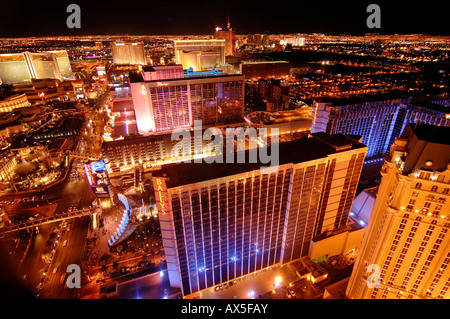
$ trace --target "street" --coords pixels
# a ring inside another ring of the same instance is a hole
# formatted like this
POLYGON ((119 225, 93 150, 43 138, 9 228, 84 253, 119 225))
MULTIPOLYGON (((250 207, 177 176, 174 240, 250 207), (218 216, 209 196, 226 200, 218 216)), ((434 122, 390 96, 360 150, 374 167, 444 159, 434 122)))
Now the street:
MULTIPOLYGON (((49 270, 44 280, 42 289, 39 297, 46 299, 74 299, 80 297, 80 289, 74 288, 73 289, 65 288, 65 282, 61 283, 61 277, 65 277, 67 273, 66 270, 68 265, 75 264, 80 266, 83 258, 86 241, 87 230, 89 225, 89 217, 82 217, 71 222, 71 229, 59 237, 54 256, 50 264, 49 270), (63 245, 66 241, 66 246, 63 245)), ((61 229, 68 228, 63 226, 61 229)))
MULTIPOLYGON (((13 263, 17 264, 17 275, 22 280, 29 291, 39 298, 65 298, 80 298, 80 289, 65 289, 61 277, 65 275, 67 266, 73 264, 81 265, 85 250, 90 222, 90 217, 85 216, 63 223, 59 222, 40 226, 31 230, 27 237, 26 248, 22 255, 11 255, 13 263)), ((12 193, 4 196, 4 202, 3 206, 8 215, 14 218, 34 218, 45 216, 58 215, 66 211, 71 207, 78 209, 82 209, 90 207, 96 198, 87 180, 83 170, 82 174, 72 174, 75 178, 67 178, 63 181, 45 190, 29 192, 25 195, 12 193)), ((83 135, 79 142, 83 153, 98 154, 101 148, 102 119, 97 117, 94 111, 89 110, 87 113, 88 123, 79 135, 83 135)), ((6 241, 13 242, 18 238, 19 233, 4 236, 6 241)), ((74 161, 75 166, 70 169, 80 172, 82 161, 74 161)), ((96 101, 96 105, 104 103, 110 96, 106 94, 96 101)))

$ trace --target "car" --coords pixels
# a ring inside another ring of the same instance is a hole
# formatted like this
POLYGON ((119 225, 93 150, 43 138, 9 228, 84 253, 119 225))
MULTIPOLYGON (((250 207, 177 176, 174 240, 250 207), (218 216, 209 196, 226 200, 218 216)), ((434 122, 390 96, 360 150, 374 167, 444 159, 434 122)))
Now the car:
POLYGON ((63 247, 66 247, 67 246, 67 242, 69 241, 65 240, 63 243, 63 247))
POLYGON ((56 274, 57 270, 58 270, 58 266, 57 266, 55 267, 54 268, 52 273, 53 275, 56 274))

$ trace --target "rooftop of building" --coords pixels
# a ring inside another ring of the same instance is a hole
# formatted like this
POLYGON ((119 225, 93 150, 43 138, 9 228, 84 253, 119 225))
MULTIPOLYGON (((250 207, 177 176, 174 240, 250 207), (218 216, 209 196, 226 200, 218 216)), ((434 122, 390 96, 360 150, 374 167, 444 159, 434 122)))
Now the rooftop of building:
POLYGON ((143 82, 150 83, 155 83, 163 81, 164 82, 178 81, 187 80, 209 79, 212 78, 231 78, 239 76, 243 77, 241 76, 243 75, 235 74, 222 74, 218 73, 217 75, 208 75, 202 76, 188 77, 169 79, 159 80, 151 80, 145 81, 141 73, 130 73, 129 76, 130 83, 139 83, 143 82))
POLYGON ((347 298, 345 294, 348 284, 350 277, 347 277, 339 281, 325 287, 324 287, 327 297, 324 297, 324 299, 345 299, 347 298))
MULTIPOLYGON (((262 163, 258 157, 257 163, 249 163, 249 151, 244 151, 245 155, 246 163, 237 163, 237 153, 234 153, 235 159, 235 163, 218 163, 214 162, 210 164, 203 160, 201 163, 182 163, 165 165, 161 171, 154 173, 154 176, 169 177, 167 184, 169 188, 175 187, 228 176, 261 169, 270 165, 270 163, 262 163)), ((291 163, 299 163, 327 157, 328 155, 345 150, 367 147, 356 140, 340 134, 334 135, 329 135, 325 133, 315 133, 309 138, 305 138, 288 142, 279 143, 279 165, 291 163)), ((271 152, 271 147, 269 147, 268 154, 271 152)))
POLYGON ((278 61, 241 61, 242 64, 289 64, 292 62, 286 61, 282 61, 276 60, 278 61))
POLYGON ((124 110, 127 111, 134 111, 134 107, 133 102, 130 98, 130 100, 115 100, 113 101, 112 112, 123 112, 124 110))
POLYGON ((51 150, 69 150, 73 148, 74 142, 72 139, 64 138, 56 138, 58 139, 54 139, 48 146, 48 149, 51 150))
POLYGON ((420 170, 434 172, 436 171, 441 172, 446 170, 450 161, 450 127, 427 125, 429 124, 413 123, 409 123, 401 135, 401 138, 404 138, 408 141, 406 145, 404 165, 403 166, 403 174, 407 175, 413 172, 416 173, 420 170))
POLYGON ((401 100, 402 103, 413 105, 419 107, 423 107, 432 110, 444 113, 450 113, 450 108, 430 102, 436 95, 429 96, 422 92, 413 93, 402 90, 392 90, 384 93, 375 93, 359 94, 347 96, 329 97, 321 97, 315 101, 320 102, 329 103, 333 106, 340 106, 358 104, 362 104, 367 102, 371 102, 395 100, 401 100))
MULTIPOLYGON (((137 135, 138 134, 134 135, 125 136, 127 134, 122 134, 122 136, 124 136, 124 139, 120 139, 112 141, 103 142, 102 147, 103 149, 108 148, 123 147, 121 146, 128 145, 132 145, 136 144, 149 142, 157 140, 162 140, 167 136, 171 136, 170 132, 169 134, 151 135, 147 136, 137 135)), ((129 128, 133 127, 132 126, 131 124, 129 128)), ((123 129, 122 127, 121 130, 123 129)))
POLYGON ((306 120, 311 121, 312 119, 312 108, 303 108, 305 109, 285 110, 275 112, 257 111, 251 112, 245 115, 247 120, 254 124, 258 124, 262 123, 268 125, 268 124, 283 123, 306 120))
POLYGON ((340 106, 358 104, 362 104, 368 102, 386 101, 391 100, 403 99, 407 99, 410 97, 405 96, 403 92, 387 92, 389 93, 384 93, 370 94, 372 93, 364 94, 360 94, 347 96, 337 97, 323 97, 318 99, 317 102, 329 103, 333 106, 340 106))
POLYGON ((445 106, 430 102, 428 99, 420 98, 412 98, 410 102, 411 104, 416 106, 418 107, 422 107, 433 110, 443 113, 450 113, 450 108, 445 106))
POLYGON ((2 92, 0 92, 0 102, 6 101, 8 102, 12 102, 12 101, 21 99, 26 98, 26 97, 25 93, 18 93, 14 91, 12 92, 6 92, 2 94, 2 92))
POLYGON ((173 65, 161 65, 147 66, 143 66, 142 69, 145 72, 155 72, 159 70, 162 70, 183 69, 182 65, 180 64, 177 64, 173 65))
POLYGON ((418 139, 426 141, 430 143, 442 144, 446 145, 450 145, 450 127, 440 126, 436 126, 427 124, 417 123, 411 123, 407 125, 409 125, 413 130, 418 139))

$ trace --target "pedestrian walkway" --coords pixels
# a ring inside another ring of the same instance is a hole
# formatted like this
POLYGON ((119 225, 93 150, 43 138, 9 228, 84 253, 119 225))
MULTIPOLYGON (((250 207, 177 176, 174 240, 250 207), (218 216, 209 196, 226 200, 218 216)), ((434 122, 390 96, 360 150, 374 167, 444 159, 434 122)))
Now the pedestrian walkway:
MULTIPOLYGON (((96 228, 95 230, 91 230, 88 234, 88 239, 96 238, 96 243, 94 251, 99 257, 110 254, 110 246, 108 245, 108 241, 115 232, 119 222, 118 217, 118 212, 116 212, 116 207, 111 207, 103 210, 102 216, 103 222, 103 227, 96 228)), ((109 200, 108 198, 103 200, 109 200)))

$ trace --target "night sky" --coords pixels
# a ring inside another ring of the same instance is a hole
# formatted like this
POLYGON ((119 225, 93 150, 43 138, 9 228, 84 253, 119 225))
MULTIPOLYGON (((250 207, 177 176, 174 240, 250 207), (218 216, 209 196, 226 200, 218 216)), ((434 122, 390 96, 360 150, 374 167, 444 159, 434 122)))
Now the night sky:
POLYGON ((102 0, 36 1, 10 0, 0 2, 0 37, 115 34, 157 35, 162 34, 212 34, 216 24, 226 26, 227 17, 238 34, 257 33, 275 34, 280 33, 305 33, 352 34, 359 35, 371 32, 386 34, 420 33, 438 35, 449 35, 448 12, 444 5, 446 1, 395 1, 367 0, 337 1, 303 0, 292 1, 202 0, 194 1, 138 0, 108 1, 102 0), (70 3, 75 3, 81 6, 81 29, 68 29, 65 21, 69 15, 65 10, 70 3), (369 14, 366 10, 369 3, 375 3, 381 6, 381 29, 369 29, 366 25, 366 20, 369 14))

